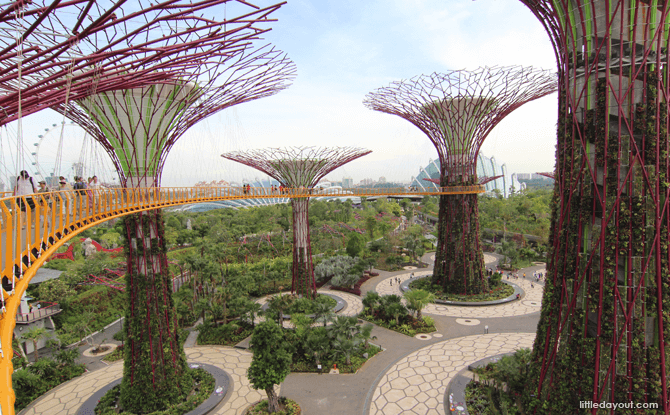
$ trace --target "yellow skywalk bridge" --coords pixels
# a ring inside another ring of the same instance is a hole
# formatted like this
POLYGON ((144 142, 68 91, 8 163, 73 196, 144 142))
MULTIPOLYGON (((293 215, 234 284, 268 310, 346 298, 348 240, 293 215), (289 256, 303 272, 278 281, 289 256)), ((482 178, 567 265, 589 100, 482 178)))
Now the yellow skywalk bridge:
POLYGON ((484 185, 447 187, 432 191, 409 191, 403 188, 364 189, 296 189, 272 190, 268 188, 251 188, 247 190, 229 187, 157 188, 117 188, 94 190, 76 190, 42 193, 19 197, 5 197, 0 199, 0 251, 1 255, 0 264, 2 284, 0 291, 0 415, 14 415, 14 397, 11 380, 13 369, 11 360, 13 356, 12 341, 18 307, 31 279, 46 260, 63 244, 84 230, 114 218, 136 212, 188 204, 239 199, 329 197, 353 197, 406 196, 484 193, 484 185))

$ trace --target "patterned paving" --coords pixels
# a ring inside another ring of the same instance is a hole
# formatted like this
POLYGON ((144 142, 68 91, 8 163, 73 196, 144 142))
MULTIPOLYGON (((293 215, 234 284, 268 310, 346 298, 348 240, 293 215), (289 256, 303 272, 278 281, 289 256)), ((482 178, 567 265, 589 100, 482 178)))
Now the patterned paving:
MULTIPOLYGON (((246 351, 222 346, 200 346, 198 347, 185 349, 186 355, 189 362, 207 363, 221 368, 226 371, 232 380, 232 389, 226 403, 211 414, 242 414, 246 407, 259 400, 265 398, 265 393, 254 390, 250 385, 245 373, 251 362, 252 354, 246 351)), ((117 362, 106 368, 87 373, 50 391, 37 401, 35 405, 22 412, 22 415, 75 415, 81 404, 97 390, 118 378, 122 377, 123 367, 123 362, 117 362)))
MULTIPOLYGON (((543 292, 543 286, 534 283, 531 288, 531 281, 521 278, 514 280, 509 280, 521 287, 524 291, 525 295, 521 301, 515 301, 501 305, 483 307, 449 306, 434 304, 428 304, 421 313, 452 317, 475 318, 508 317, 528 314, 540 311, 543 292)), ((410 279, 411 273, 407 273, 388 278, 378 283, 375 289, 380 295, 387 295, 394 294, 402 296, 399 285, 396 281, 396 277, 401 282, 410 279)), ((414 272, 415 276, 431 275, 432 271, 414 272)))
POLYGON ((369 415, 417 414, 422 415, 444 415, 444 395, 448 384, 455 375, 470 364, 486 357, 513 351, 520 348, 532 347, 535 334, 525 333, 505 333, 468 336, 432 344, 412 353, 396 362, 382 377, 372 397, 369 415))

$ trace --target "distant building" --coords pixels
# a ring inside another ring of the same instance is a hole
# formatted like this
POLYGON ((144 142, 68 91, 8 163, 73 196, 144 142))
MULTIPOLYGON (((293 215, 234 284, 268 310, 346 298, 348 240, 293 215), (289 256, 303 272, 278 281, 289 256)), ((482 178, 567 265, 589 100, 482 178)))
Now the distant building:
MULTIPOLYGON (((477 160, 477 173, 480 178, 487 177, 502 176, 485 184, 485 189, 487 193, 492 192, 497 189, 504 197, 508 197, 512 191, 516 192, 525 189, 525 184, 519 182, 516 173, 509 174, 505 164, 498 165, 494 157, 488 158, 480 153, 477 160)), ((438 185, 423 179, 439 179, 440 173, 439 160, 430 160, 427 166, 419 169, 419 174, 411 181, 410 186, 414 186, 420 189, 438 188, 438 185)))
POLYGON ((517 176, 518 180, 530 180, 531 178, 531 173, 518 173, 517 176))
POLYGON ((370 185, 374 183, 374 180, 370 178, 366 178, 362 180, 361 180, 360 184, 363 185, 370 185))
POLYGON ((378 183, 383 184, 381 183, 386 183, 386 178, 383 176, 379 178, 378 183))
POLYGON ((353 179, 350 177, 344 177, 342 180, 342 187, 345 188, 352 188, 353 186, 353 179))

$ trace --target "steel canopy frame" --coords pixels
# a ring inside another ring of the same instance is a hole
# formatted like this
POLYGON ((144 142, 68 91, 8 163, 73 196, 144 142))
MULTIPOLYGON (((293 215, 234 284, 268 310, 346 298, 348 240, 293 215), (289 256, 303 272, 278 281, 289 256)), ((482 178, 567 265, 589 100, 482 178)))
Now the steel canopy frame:
POLYGON ((0 11, 7 21, 0 21, 0 67, 0 123, 5 124, 28 114, 75 99, 79 99, 94 93, 120 88, 132 88, 177 77, 194 64, 192 55, 190 61, 178 60, 177 56, 194 48, 193 41, 205 42, 225 38, 220 34, 222 27, 228 35, 253 29, 257 36, 270 29, 262 29, 255 25, 260 22, 271 22, 268 16, 281 5, 258 8, 254 7, 250 12, 221 22, 203 18, 197 14, 210 7, 235 2, 231 0, 203 0, 193 3, 182 4, 177 0, 170 0, 154 3, 132 2, 127 14, 122 6, 126 0, 88 2, 72 0, 67 2, 54 1, 50 6, 15 14, 0 11), (83 25, 89 19, 92 23, 83 25))
MULTIPOLYGON (((557 158, 547 281, 530 370, 532 393, 547 404, 546 412, 558 413, 576 408, 580 401, 657 403, 659 413, 670 414, 668 386, 670 342, 670 224, 670 178, 668 98, 670 94, 668 59, 670 12, 668 2, 632 0, 521 0, 544 25, 554 47, 559 70, 559 104, 557 158)), ((544 413, 543 405, 536 412, 544 413)))
MULTIPOLYGON (((427 135, 437 150, 440 162, 440 187, 477 184, 476 161, 481 145, 492 129, 505 117, 523 104, 557 91, 556 76, 549 71, 535 69, 531 67, 511 66, 506 67, 486 67, 471 71, 460 70, 419 76, 406 80, 393 82, 390 86, 381 88, 367 95, 363 103, 370 109, 398 116, 412 123, 427 135)), ((461 294, 477 294, 487 289, 487 282, 484 271, 483 253, 480 245, 477 195, 443 195, 440 199, 438 227, 438 243, 433 278, 434 283, 441 285, 446 292, 461 294)))
POLYGON ((256 50, 251 49, 248 39, 256 36, 254 31, 246 35, 228 36, 225 41, 202 42, 210 49, 198 49, 193 55, 192 72, 173 80, 147 87, 112 91, 91 96, 70 107, 58 106, 57 110, 64 113, 89 133, 102 145, 113 160, 124 186, 138 187, 159 185, 163 165, 171 147, 195 123, 217 112, 235 105, 273 95, 288 87, 296 72, 295 65, 281 52, 267 45, 256 50))
MULTIPOLYGON (((326 175, 337 168, 347 163, 370 153, 370 150, 348 147, 291 147, 287 148, 271 148, 232 152, 221 155, 227 159, 238 162, 261 171, 273 178, 289 189, 311 189, 326 175)), ((292 277, 292 292, 312 299, 316 294, 316 288, 311 251, 311 247, 309 223, 309 198, 292 199, 293 221, 293 254, 292 277)))

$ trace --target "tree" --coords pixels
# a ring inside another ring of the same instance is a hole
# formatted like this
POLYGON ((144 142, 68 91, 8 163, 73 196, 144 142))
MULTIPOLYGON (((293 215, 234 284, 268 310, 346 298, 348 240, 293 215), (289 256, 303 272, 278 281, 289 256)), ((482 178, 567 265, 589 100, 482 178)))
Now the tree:
POLYGON ((321 327, 317 327, 310 330, 309 331, 306 338, 305 346, 308 351, 313 354, 317 365, 321 364, 321 358, 330 351, 330 340, 327 333, 326 329, 321 327))
POLYGON ((68 297, 76 293, 62 280, 57 278, 43 282, 44 283, 39 284, 37 291, 38 298, 43 301, 61 303, 68 297))
POLYGON ((316 302, 314 309, 314 318, 315 322, 323 321, 323 327, 326 327, 327 323, 332 320, 333 313, 331 307, 328 303, 322 302, 316 302))
POLYGON ((427 304, 432 303, 435 299, 435 295, 428 291, 421 289, 415 289, 405 293, 404 296, 408 303, 408 308, 416 311, 417 315, 417 319, 421 320, 422 318, 421 311, 427 304))
POLYGON ((359 338, 347 338, 343 336, 338 335, 336 339, 332 341, 332 353, 334 357, 342 356, 345 357, 345 364, 350 365, 351 363, 351 356, 357 352, 360 346, 362 340, 359 338))
POLYGON ((366 227, 367 231, 369 232, 370 240, 374 239, 374 232, 377 226, 377 221, 375 217, 373 216, 369 216, 365 219, 366 227))
POLYGON ((370 323, 367 323, 361 327, 359 335, 360 335, 360 338, 364 340, 364 347, 366 350, 369 346, 369 340, 373 340, 377 339, 377 337, 371 335, 374 326, 370 323))
POLYGON ((352 258, 358 256, 365 246, 365 240, 363 236, 357 233, 353 233, 350 237, 347 243, 346 250, 347 254, 352 258))
POLYGON ((292 360, 291 355, 288 350, 289 346, 285 339, 281 328, 271 321, 266 321, 257 325, 253 332, 251 343, 251 349, 253 352, 253 359, 246 375, 254 389, 264 389, 268 397, 268 413, 276 413, 279 409, 278 397, 274 389, 275 385, 281 384, 290 372, 290 367, 292 360))
POLYGON ((21 337, 26 340, 33 342, 35 357, 35 362, 39 359, 37 343, 41 340, 47 338, 48 334, 47 330, 43 327, 34 327, 22 334, 21 337))
POLYGON ((369 308, 370 312, 370 314, 374 315, 374 311, 375 311, 380 301, 380 297, 378 293, 374 291, 368 291, 362 301, 364 307, 369 308))
POLYGON ((357 317, 341 316, 337 316, 336 321, 335 319, 330 327, 331 333, 331 337, 336 337, 334 338, 342 337, 346 339, 353 339, 358 332, 357 321, 357 317))

